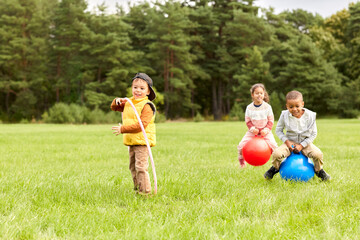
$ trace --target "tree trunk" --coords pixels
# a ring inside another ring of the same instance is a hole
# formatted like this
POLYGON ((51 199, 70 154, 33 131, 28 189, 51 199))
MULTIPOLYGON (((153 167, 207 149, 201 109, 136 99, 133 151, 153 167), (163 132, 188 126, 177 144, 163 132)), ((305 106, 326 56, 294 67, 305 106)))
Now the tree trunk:
MULTIPOLYGON (((57 57, 57 73, 56 78, 59 82, 59 80, 61 73, 61 58, 59 54, 57 57)), ((60 99, 59 87, 57 85, 56 90, 56 102, 59 103, 60 99)))
POLYGON ((217 94, 217 87, 216 80, 213 79, 212 84, 212 105, 214 120, 218 120, 218 114, 217 116, 218 111, 218 107, 217 94))
POLYGON ((212 103, 214 120, 221 120, 222 118, 222 109, 223 103, 222 99, 223 95, 223 89, 221 81, 213 80, 212 85, 212 103))
POLYGON ((169 48, 167 48, 166 61, 165 59, 164 66, 164 88, 165 100, 164 109, 166 118, 168 118, 169 106, 169 100, 168 96, 169 92, 169 48))
POLYGON ((218 102, 218 110, 217 117, 219 117, 215 120, 222 120, 222 114, 223 110, 222 112, 223 106, 223 84, 221 80, 219 81, 218 92, 218 98, 217 96, 218 102))
POLYGON ((196 117, 195 116, 194 101, 194 91, 192 88, 191 93, 191 102, 192 106, 191 111, 192 118, 196 117))
POLYGON ((6 99, 5 102, 7 114, 9 114, 9 103, 10 91, 7 91, 6 95, 6 99))

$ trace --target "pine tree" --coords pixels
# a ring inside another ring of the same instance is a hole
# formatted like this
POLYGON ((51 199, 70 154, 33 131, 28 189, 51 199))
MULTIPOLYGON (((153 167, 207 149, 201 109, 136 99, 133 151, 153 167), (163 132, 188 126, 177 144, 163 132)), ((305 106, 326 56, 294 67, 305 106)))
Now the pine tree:
POLYGON ((249 55, 245 60, 246 63, 241 66, 241 70, 236 74, 234 75, 234 79, 238 80, 238 84, 233 87, 234 93, 238 99, 238 101, 241 105, 244 111, 251 100, 250 94, 250 90, 251 86, 257 83, 261 83, 265 85, 265 87, 269 85, 272 81, 272 77, 269 71, 269 63, 264 62, 262 55, 258 48, 259 47, 254 46, 252 51, 249 55))
POLYGON ((89 16, 87 24, 87 27, 80 37, 82 43, 80 51, 83 66, 80 75, 79 87, 81 102, 85 102, 89 107, 99 107, 104 110, 108 110, 108 102, 112 100, 114 96, 125 96, 127 89, 131 83, 129 79, 137 72, 137 65, 136 61, 141 55, 131 50, 131 41, 128 34, 130 26, 123 22, 119 15, 105 15, 106 8, 100 5, 98 14, 89 16))
POLYGON ((343 106, 340 110, 342 117, 358 117, 360 114, 360 64, 360 1, 355 4, 351 4, 349 8, 349 19, 346 31, 347 46, 349 50, 349 54, 346 63, 346 75, 348 76, 348 80, 343 83, 343 97, 341 102, 343 106))
MULTIPOLYGON (((239 34, 242 39, 250 38, 258 32, 249 30, 245 30, 247 22, 241 20, 249 16, 256 18, 258 8, 253 5, 253 1, 226 1, 222 0, 214 1, 189 1, 186 3, 194 9, 194 13, 191 17, 192 21, 198 23, 199 27, 191 33, 199 39, 193 51, 201 54, 196 63, 204 70, 205 74, 196 81, 197 89, 197 101, 201 102, 205 112, 209 107, 208 105, 211 101, 211 109, 215 119, 220 120, 224 114, 229 113, 233 101, 232 92, 232 86, 234 83, 233 77, 237 64, 245 59, 243 52, 232 51, 234 41, 239 34), (231 32, 231 28, 236 29, 236 25, 242 25, 243 29, 242 33, 231 32), (231 25, 236 17, 237 24, 231 25), (241 10, 243 15, 236 11, 241 10)), ((245 48, 254 45, 249 42, 245 48)), ((251 24, 253 23, 253 18, 249 17, 251 24)), ((239 44, 242 44, 247 41, 243 41, 239 44)))
POLYGON ((79 38, 87 29, 86 23, 88 15, 84 13, 87 6, 85 0, 62 0, 55 9, 55 13, 53 21, 51 44, 53 50, 51 54, 53 66, 52 79, 56 96, 56 102, 63 101, 69 103, 78 101, 79 97, 78 85, 81 80, 82 59, 79 52, 82 45, 81 38, 79 38))
MULTIPOLYGON (((154 9, 150 12, 152 21, 148 24, 148 37, 151 41, 148 46, 149 52, 146 57, 152 62, 152 66, 156 72, 158 77, 161 77, 163 85, 162 89, 164 94, 165 100, 164 112, 167 117, 178 117, 186 115, 194 107, 191 100, 191 93, 195 86, 192 80, 193 77, 196 77, 198 70, 193 64, 195 57, 190 51, 190 42, 189 29, 192 25, 188 18, 189 13, 187 8, 182 7, 180 3, 173 1, 169 1, 163 4, 157 3, 159 10, 154 9)), ((160 78, 156 78, 160 83, 160 78)))
POLYGON ((263 58, 259 46, 265 47, 270 43, 271 35, 271 31, 264 21, 251 13, 246 13, 241 10, 234 11, 234 19, 226 25, 224 30, 226 37, 226 42, 227 52, 229 56, 229 61, 224 61, 225 69, 229 70, 229 83, 235 91, 231 91, 231 96, 230 100, 233 101, 234 98, 241 99, 240 103, 244 109, 248 102, 243 100, 249 99, 249 90, 251 86, 256 83, 263 83, 265 86, 270 84, 272 78, 269 69, 269 64, 263 62, 263 58))
POLYGON ((350 50, 351 55, 349 57, 348 76, 352 79, 357 79, 360 75, 360 2, 357 3, 350 6, 349 11, 350 15, 346 33, 347 41, 347 45, 350 50))
POLYGON ((304 100, 309 107, 320 114, 331 113, 335 113, 338 107, 338 98, 340 95, 341 83, 342 77, 334 67, 332 64, 328 63, 323 59, 320 51, 307 35, 303 35, 288 42, 291 50, 289 55, 285 57, 286 62, 288 63, 285 69, 280 74, 279 79, 283 84, 283 91, 287 92, 291 90, 297 90, 303 93, 304 100))
POLYGON ((283 16, 285 20, 286 21, 295 28, 299 30, 300 32, 304 33, 308 33, 310 28, 314 26, 317 26, 322 25, 323 21, 324 21, 320 14, 313 14, 302 9, 296 9, 291 11, 288 11, 288 10, 281 13, 280 16, 283 16))
POLYGON ((41 115, 41 111, 46 107, 47 101, 47 86, 46 69, 48 61, 47 53, 49 49, 48 41, 49 27, 52 0, 44 4, 38 0, 21 1, 9 0, 3 0, 0 5, 0 75, 0 88, 5 100, 1 110, 6 112, 11 120, 18 120, 22 118, 30 119, 41 115))

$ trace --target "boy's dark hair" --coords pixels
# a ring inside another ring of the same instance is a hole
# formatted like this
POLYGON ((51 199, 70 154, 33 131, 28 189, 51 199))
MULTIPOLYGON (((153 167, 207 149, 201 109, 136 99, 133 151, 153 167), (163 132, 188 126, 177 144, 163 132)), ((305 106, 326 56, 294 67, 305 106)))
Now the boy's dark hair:
POLYGON ((268 94, 266 90, 264 85, 260 83, 256 83, 258 84, 254 84, 251 88, 250 91, 252 95, 256 89, 260 87, 261 88, 263 89, 264 93, 264 101, 268 103, 270 102, 270 99, 268 94))
POLYGON ((303 100, 303 96, 301 92, 294 90, 289 92, 288 92, 286 96, 286 100, 290 100, 299 99, 303 100))

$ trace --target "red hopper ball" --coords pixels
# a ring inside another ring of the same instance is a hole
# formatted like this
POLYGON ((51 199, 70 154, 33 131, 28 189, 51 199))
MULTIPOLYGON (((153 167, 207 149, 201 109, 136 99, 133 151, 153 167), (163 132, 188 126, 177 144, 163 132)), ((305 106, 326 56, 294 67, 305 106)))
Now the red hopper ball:
POLYGON ((254 138, 247 142, 243 148, 242 153, 245 161, 249 164, 255 166, 260 166, 265 164, 270 158, 271 154, 271 150, 269 146, 266 141, 262 137, 258 136, 255 136, 254 138))

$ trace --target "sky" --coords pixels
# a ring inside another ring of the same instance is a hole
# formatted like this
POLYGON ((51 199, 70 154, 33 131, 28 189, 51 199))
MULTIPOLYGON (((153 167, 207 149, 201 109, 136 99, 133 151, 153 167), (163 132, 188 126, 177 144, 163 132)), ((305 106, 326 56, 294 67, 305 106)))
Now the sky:
MULTIPOLYGON (((291 10, 295 9, 300 8, 313 13, 319 13, 323 18, 329 17, 336 12, 348 7, 349 3, 354 2, 359 2, 360 0, 256 0, 254 5, 261 6, 259 7, 266 8, 273 7, 276 14, 281 12, 285 10, 291 10)), ((88 4, 88 10, 93 11, 94 7, 95 7, 105 1, 105 5, 108 6, 108 13, 115 13, 115 3, 124 6, 125 11, 127 8, 127 2, 136 3, 140 1, 134 0, 87 0, 88 4)))

